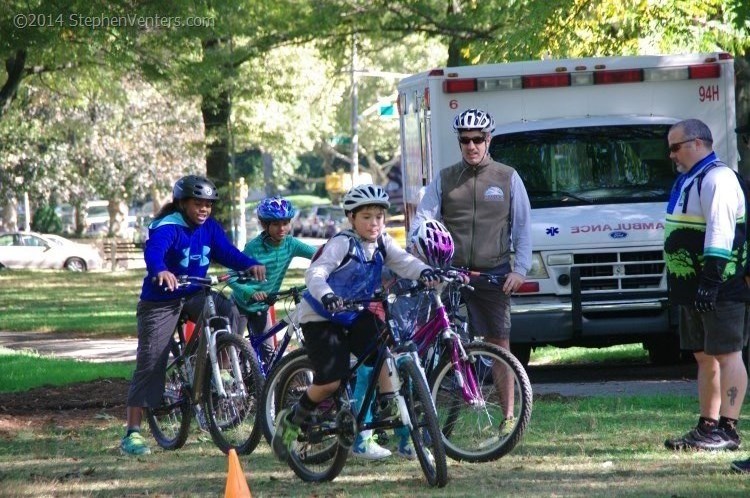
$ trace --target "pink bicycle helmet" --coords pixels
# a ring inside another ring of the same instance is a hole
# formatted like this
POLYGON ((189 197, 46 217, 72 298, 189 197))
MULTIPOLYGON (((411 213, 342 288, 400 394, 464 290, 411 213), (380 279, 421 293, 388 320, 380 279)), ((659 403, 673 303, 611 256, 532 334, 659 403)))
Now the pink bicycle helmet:
POLYGON ((428 219, 422 223, 412 237, 411 241, 421 258, 428 264, 437 268, 444 268, 450 265, 454 251, 454 243, 451 235, 444 225, 439 221, 432 219, 428 219))

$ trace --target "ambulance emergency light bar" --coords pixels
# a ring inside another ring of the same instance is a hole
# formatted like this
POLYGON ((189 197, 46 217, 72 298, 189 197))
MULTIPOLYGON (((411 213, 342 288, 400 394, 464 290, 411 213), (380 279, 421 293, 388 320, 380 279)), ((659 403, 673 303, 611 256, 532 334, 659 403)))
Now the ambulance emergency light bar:
MULTIPOLYGON (((465 78, 447 79, 443 81, 443 92, 448 93, 460 93, 549 88, 575 86, 615 84, 643 82, 653 82, 716 78, 721 76, 721 66, 713 59, 704 63, 685 66, 609 70, 603 65, 594 66, 595 71, 587 71, 585 66, 577 66, 574 72, 567 72, 567 67, 556 68, 556 73, 483 78, 465 78)), ((431 71, 430 76, 441 76, 443 69, 431 71)), ((731 55, 722 53, 719 59, 731 59, 731 55)))

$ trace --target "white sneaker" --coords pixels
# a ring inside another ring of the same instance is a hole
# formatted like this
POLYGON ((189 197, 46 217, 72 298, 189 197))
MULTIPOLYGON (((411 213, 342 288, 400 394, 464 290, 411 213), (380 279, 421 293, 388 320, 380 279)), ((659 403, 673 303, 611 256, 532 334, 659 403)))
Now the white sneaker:
POLYGON ((384 459, 392 455, 391 451, 378 445, 371 435, 370 437, 362 438, 358 437, 351 450, 352 456, 365 459, 374 460, 384 459))

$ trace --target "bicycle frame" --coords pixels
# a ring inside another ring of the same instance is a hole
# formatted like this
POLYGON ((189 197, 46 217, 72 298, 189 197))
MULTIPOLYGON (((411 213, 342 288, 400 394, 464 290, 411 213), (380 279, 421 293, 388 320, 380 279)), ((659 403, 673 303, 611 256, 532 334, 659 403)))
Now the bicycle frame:
MULTIPOLYGON (((431 346, 437 343, 438 336, 447 345, 464 401, 474 406, 483 407, 485 402, 478 384, 475 372, 468 361, 468 357, 464 349, 459 336, 452 324, 448 313, 438 291, 434 289, 425 289, 417 292, 428 292, 431 300, 434 305, 434 310, 429 320, 418 328, 411 339, 417 347, 419 357, 423 359, 428 371, 432 368, 439 357, 439 351, 431 346)), ((447 285, 452 286, 460 285, 456 280, 450 280, 447 285)))
MULTIPOLYGON (((220 280, 215 277, 206 278, 194 277, 186 277, 182 284, 195 283, 204 286, 205 305, 198 322, 200 333, 194 334, 189 343, 185 344, 185 339, 181 329, 179 333, 180 341, 178 345, 179 358, 195 355, 195 361, 193 366, 191 402, 198 405, 202 400, 203 390, 204 373, 207 360, 211 368, 212 374, 218 395, 223 398, 227 396, 221 377, 220 368, 216 350, 216 342, 218 335, 226 333, 231 334, 231 326, 227 318, 218 315, 214 298, 214 291, 209 288, 220 280), (180 344, 185 346, 180 351, 180 344)), ((236 378, 241 378, 241 369, 236 352, 232 349, 230 359, 231 367, 236 378)), ((244 385, 239 385, 242 396, 247 395, 244 391, 244 385)), ((173 363, 178 362, 178 357, 174 357, 173 363)))
MULTIPOLYGON (((296 317, 297 309, 291 311, 287 308, 287 317, 280 320, 273 324, 271 328, 258 336, 250 335, 250 343, 256 355, 264 377, 267 377, 268 374, 278 361, 284 354, 293 336, 301 337, 299 322, 296 317), (281 332, 286 327, 286 331, 281 341, 274 349, 269 359, 267 364, 262 361, 262 344, 268 339, 281 332), (293 315, 295 318, 289 319, 293 315)), ((301 295, 305 287, 293 287, 288 290, 270 295, 266 301, 273 300, 279 297, 292 297, 294 304, 297 305, 301 302, 301 295)))

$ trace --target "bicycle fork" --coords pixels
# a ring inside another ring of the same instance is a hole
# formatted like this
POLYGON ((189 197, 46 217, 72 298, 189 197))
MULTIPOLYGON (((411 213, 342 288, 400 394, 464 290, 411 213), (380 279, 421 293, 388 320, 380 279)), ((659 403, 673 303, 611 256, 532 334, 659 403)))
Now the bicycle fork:
POLYGON ((486 405, 479 387, 475 371, 458 335, 452 329, 445 329, 441 336, 443 340, 449 343, 451 360, 456 381, 461 390, 462 395, 465 401, 470 405, 477 408, 482 408, 486 405))

